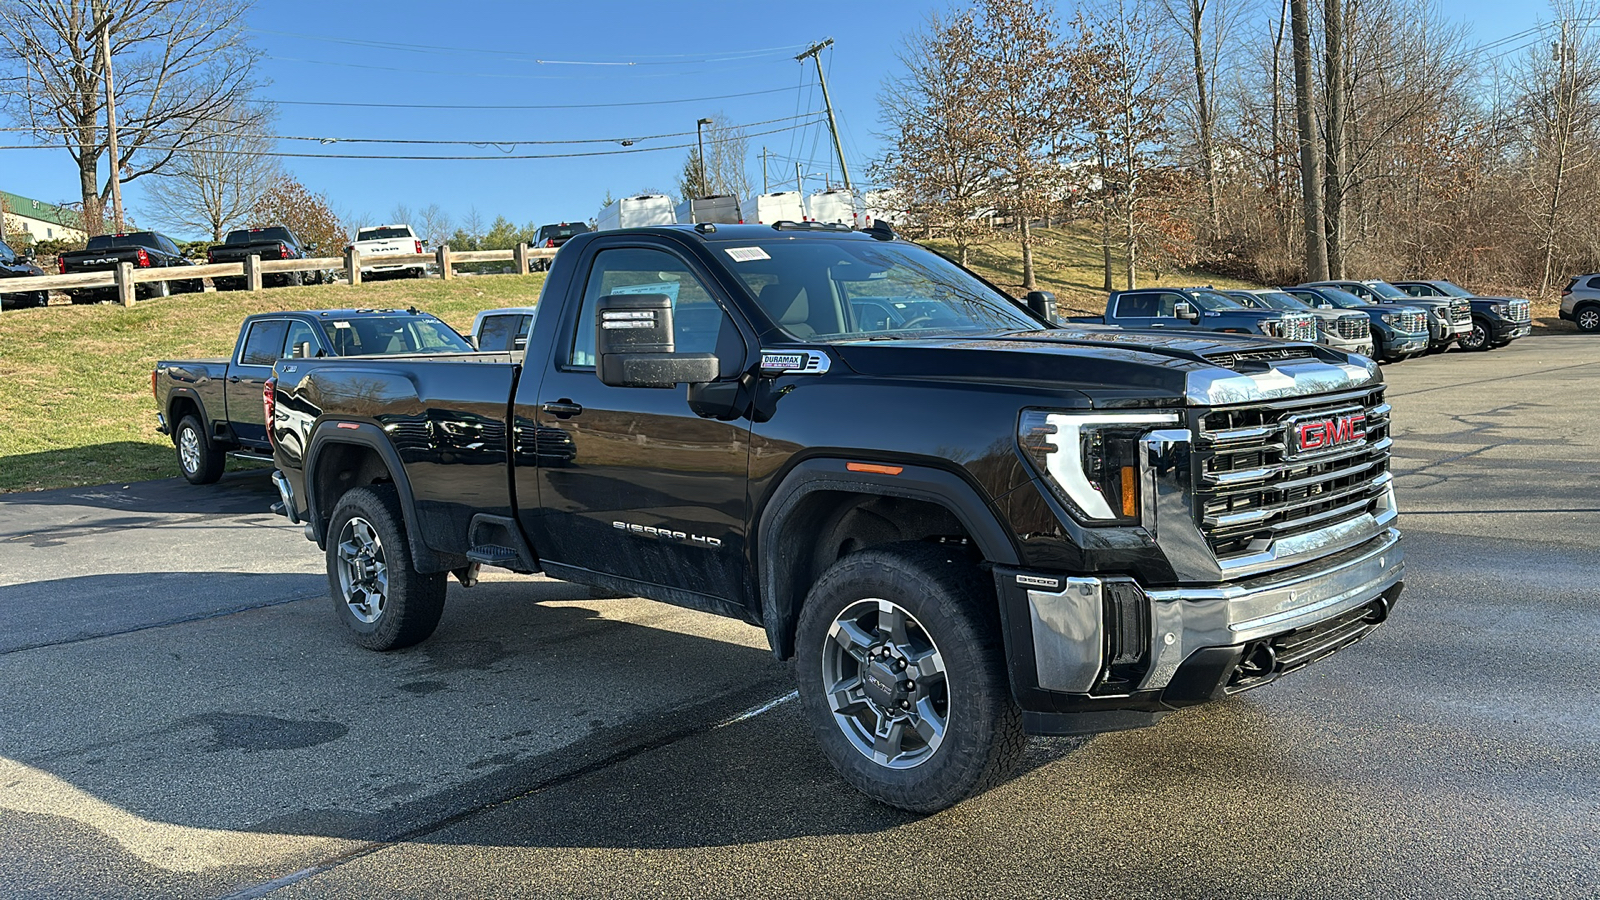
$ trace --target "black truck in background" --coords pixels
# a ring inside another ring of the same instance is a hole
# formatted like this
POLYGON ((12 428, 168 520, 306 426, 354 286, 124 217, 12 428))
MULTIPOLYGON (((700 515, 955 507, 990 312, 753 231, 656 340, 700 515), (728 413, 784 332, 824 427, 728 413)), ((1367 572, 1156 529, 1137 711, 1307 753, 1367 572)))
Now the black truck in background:
MULTIPOLYGON (((59 275, 114 271, 124 261, 138 269, 157 268, 178 270, 194 265, 181 251, 171 238, 153 231, 100 235, 89 237, 84 250, 63 252, 58 258, 59 275)), ((203 279, 182 277, 182 271, 174 271, 172 280, 139 283, 135 289, 137 299, 168 296, 175 293, 189 293, 203 291, 203 279)), ((76 288, 67 292, 72 303, 83 304, 116 301, 116 287, 76 288)))
POLYGON ((1026 734, 1086 733, 1151 725, 1169 711, 1261 686, 1362 639, 1385 620, 1402 589, 1403 564, 1389 464, 1389 409, 1377 363, 1320 346, 1209 332, 1055 326, 962 268, 877 226, 867 233, 816 224, 659 226, 576 235, 554 260, 523 352, 362 360, 282 359, 264 395, 282 511, 324 550, 334 613, 355 642, 380 651, 424 641, 439 622, 450 574, 469 587, 487 564, 731 616, 763 627, 775 655, 794 660, 805 717, 826 754, 847 782, 880 801, 919 812, 944 808, 1000 781, 1020 756, 1026 734))
MULTIPOLYGON (((316 244, 304 244, 289 228, 279 226, 233 230, 227 235, 223 244, 209 249, 207 255, 210 263, 241 263, 248 257, 253 255, 264 261, 306 259, 316 248, 316 244)), ((262 280, 263 286, 276 287, 323 283, 323 272, 301 272, 264 273, 262 280)), ((244 290, 246 279, 242 276, 213 277, 213 284, 218 291, 244 290)))
POLYGON ((437 317, 411 309, 338 309, 332 310, 274 312, 245 317, 231 357, 223 359, 157 361, 151 375, 151 389, 156 402, 158 431, 172 438, 181 474, 192 484, 210 484, 222 477, 227 455, 270 461, 271 451, 263 411, 263 390, 278 359, 397 354, 458 353, 472 350, 467 341, 437 317))

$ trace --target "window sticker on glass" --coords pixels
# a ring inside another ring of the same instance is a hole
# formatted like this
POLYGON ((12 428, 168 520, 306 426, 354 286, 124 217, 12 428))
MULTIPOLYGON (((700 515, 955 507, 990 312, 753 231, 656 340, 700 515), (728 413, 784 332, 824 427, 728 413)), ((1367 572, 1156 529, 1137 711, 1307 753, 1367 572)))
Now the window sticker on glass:
POLYGON ((745 262, 757 260, 766 260, 771 258, 767 252, 757 245, 756 247, 749 247, 727 248, 726 252, 735 262, 745 262))

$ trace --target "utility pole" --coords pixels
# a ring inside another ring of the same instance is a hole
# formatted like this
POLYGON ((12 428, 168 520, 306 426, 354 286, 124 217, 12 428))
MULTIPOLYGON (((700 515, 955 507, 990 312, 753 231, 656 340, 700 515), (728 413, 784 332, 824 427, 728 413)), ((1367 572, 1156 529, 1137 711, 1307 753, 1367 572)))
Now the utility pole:
POLYGON ((763 186, 763 194, 769 193, 768 174, 768 149, 763 145, 761 156, 762 160, 763 186))
POLYGON ((852 189, 851 181, 845 161, 837 125, 820 60, 820 51, 832 45, 834 39, 828 38, 823 42, 812 46, 801 54, 795 57, 797 61, 802 61, 809 56, 815 62, 823 96, 830 130, 838 157, 845 188, 852 189))
POLYGON ((99 33, 107 109, 108 146, 110 158, 114 232, 120 233, 123 229, 123 211, 120 184, 120 176, 114 96, 114 88, 109 33, 112 17, 108 12, 97 26, 99 33))

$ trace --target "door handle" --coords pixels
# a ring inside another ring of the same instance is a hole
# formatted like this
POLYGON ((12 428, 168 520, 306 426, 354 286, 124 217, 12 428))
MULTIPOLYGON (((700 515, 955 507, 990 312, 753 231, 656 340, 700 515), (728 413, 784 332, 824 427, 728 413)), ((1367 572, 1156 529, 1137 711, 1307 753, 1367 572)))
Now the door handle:
POLYGON ((227 379, 229 383, 238 383, 242 380, 239 376, 235 375, 231 375, 227 379))
POLYGON ((559 418, 566 418, 580 414, 583 409, 582 405, 566 399, 541 404, 542 411, 549 413, 559 418))

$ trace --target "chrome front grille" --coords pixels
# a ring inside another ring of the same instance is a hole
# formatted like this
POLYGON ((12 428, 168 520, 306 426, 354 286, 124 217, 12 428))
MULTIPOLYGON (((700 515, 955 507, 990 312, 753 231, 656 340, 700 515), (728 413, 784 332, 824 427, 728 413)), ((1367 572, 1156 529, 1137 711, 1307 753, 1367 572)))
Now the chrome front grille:
POLYGON ((1410 334, 1426 333, 1428 329, 1426 312, 1418 311, 1396 313, 1392 314, 1392 325, 1396 330, 1410 334))
POLYGON ((1453 325, 1471 325, 1471 311, 1470 304, 1466 299, 1454 298, 1449 303, 1449 316, 1453 325))
POLYGON ((1352 316, 1342 316, 1335 320, 1339 336, 1344 339, 1360 339, 1367 338, 1370 333, 1370 321, 1366 315, 1356 315, 1352 316))
POLYGON ((1519 323, 1531 323, 1531 301, 1524 299, 1513 299, 1508 302, 1508 318, 1519 323))
POLYGON ((1317 338, 1317 329, 1315 316, 1307 315, 1286 315, 1281 319, 1282 339, 1292 341, 1315 342, 1317 338))
POLYGON ((1357 392, 1212 409, 1200 415, 1194 458, 1196 509, 1199 528, 1219 560, 1263 552, 1276 540, 1334 526, 1380 510, 1390 479, 1389 405, 1383 402, 1380 386, 1357 392), (1364 416, 1365 436, 1322 452, 1291 454, 1291 425, 1345 420, 1354 415, 1364 416))

